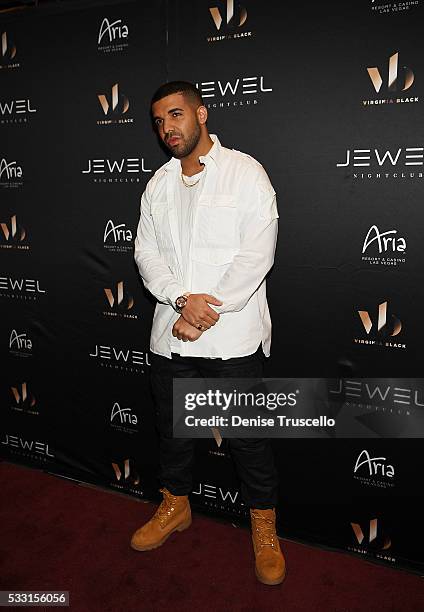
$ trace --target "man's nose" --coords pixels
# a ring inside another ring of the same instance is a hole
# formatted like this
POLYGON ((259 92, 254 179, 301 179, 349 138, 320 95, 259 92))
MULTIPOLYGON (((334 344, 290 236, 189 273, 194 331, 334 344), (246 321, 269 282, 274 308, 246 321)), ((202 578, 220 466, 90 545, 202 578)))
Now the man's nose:
POLYGON ((163 129, 165 136, 168 136, 172 129, 171 121, 169 120, 164 120, 163 125, 163 129))

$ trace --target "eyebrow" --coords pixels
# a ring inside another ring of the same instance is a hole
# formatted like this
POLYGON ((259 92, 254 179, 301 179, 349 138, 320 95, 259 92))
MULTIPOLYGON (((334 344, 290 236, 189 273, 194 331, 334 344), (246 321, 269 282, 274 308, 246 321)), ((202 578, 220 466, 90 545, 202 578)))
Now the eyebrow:
MULTIPOLYGON (((174 113, 172 112, 179 111, 183 112, 185 111, 181 108, 175 107, 177 108, 173 108, 168 111, 167 114, 174 113)), ((155 116, 154 119, 155 120, 160 118, 161 117, 155 116)))

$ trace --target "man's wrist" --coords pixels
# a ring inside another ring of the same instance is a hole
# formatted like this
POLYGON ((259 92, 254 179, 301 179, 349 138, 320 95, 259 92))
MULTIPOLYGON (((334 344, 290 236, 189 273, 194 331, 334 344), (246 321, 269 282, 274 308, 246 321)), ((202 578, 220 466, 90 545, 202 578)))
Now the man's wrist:
POLYGON ((175 301, 175 309, 177 313, 181 314, 182 309, 186 306, 188 297, 192 293, 188 292, 184 292, 182 295, 177 297, 175 301))

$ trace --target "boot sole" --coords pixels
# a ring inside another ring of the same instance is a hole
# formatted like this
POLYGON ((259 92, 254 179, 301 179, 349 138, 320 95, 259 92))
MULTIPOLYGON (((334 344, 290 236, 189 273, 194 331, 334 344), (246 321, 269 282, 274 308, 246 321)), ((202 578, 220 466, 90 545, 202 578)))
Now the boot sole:
POLYGON ((276 585, 281 584, 284 580, 286 576, 286 571, 284 571, 283 575, 279 578, 273 581, 262 578, 258 573, 255 566, 255 575, 259 582, 266 585, 276 585))
POLYGON ((166 541, 175 531, 181 532, 189 528, 192 523, 191 517, 189 520, 176 527, 171 531, 163 538, 158 542, 152 545, 148 546, 138 546, 132 543, 130 543, 131 548, 138 551, 147 551, 155 549, 159 547, 166 542, 166 541))

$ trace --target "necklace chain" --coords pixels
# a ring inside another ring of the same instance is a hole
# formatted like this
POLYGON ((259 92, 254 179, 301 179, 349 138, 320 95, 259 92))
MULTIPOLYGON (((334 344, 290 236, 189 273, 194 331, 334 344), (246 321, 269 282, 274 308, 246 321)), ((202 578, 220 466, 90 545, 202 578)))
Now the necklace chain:
POLYGON ((203 175, 203 171, 204 173, 206 169, 204 169, 201 173, 200 177, 193 183, 187 183, 181 170, 181 179, 185 187, 189 188, 193 187, 198 184, 201 179, 203 175))

